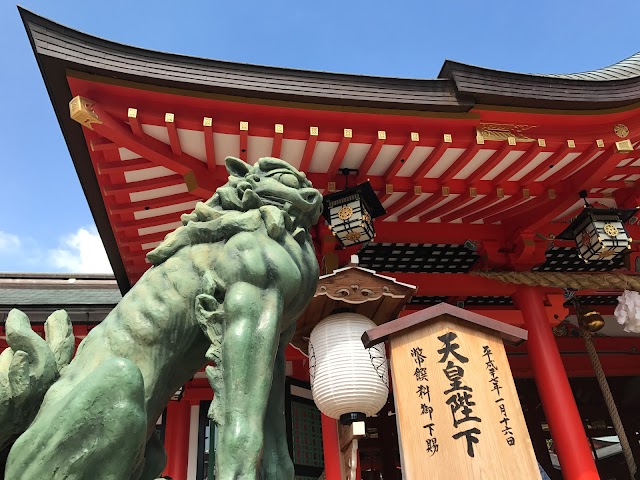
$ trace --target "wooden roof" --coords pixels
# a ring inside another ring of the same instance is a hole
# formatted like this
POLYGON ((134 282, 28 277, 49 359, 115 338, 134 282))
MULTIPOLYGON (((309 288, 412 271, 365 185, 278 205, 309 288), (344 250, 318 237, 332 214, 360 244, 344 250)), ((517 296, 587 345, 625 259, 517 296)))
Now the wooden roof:
POLYGON ((439 320, 453 318, 465 321, 497 332, 506 344, 517 346, 527 340, 528 334, 526 330, 489 318, 479 314, 444 303, 439 304, 419 311, 371 329, 365 332, 362 337, 362 342, 367 349, 404 330, 415 327, 425 322, 435 322, 439 320))
POLYGON ((372 320, 376 325, 380 325, 397 317, 416 291, 417 287, 400 282, 393 278, 381 275, 371 270, 352 265, 335 271, 319 278, 315 295, 297 322, 296 332, 291 343, 303 352, 307 351, 308 339, 314 327, 322 320, 336 310, 344 310, 363 315, 372 320))
MULTIPOLYGON (((400 245, 418 263, 413 245, 449 246, 471 240, 478 243, 488 266, 525 269, 544 263, 549 238, 563 230, 567 222, 581 207, 578 190, 588 189, 591 201, 607 206, 636 206, 640 201, 634 184, 640 177, 640 160, 634 146, 640 141, 639 76, 595 80, 500 72, 447 61, 438 79, 399 79, 305 71, 225 62, 150 51, 106 41, 73 30, 19 9, 86 196, 121 289, 125 292, 149 266, 144 255, 179 224, 179 217, 227 180, 222 162, 227 154, 252 162, 261 156, 278 156, 306 172, 321 193, 344 187, 339 168, 358 168, 359 180, 368 179, 389 214, 376 220, 377 245, 400 245), (70 119, 68 103, 75 96, 86 97, 101 121, 90 130, 70 119)), ((631 226, 631 237, 638 238, 638 226, 631 226)), ((320 229, 313 236, 322 243, 320 229)), ((556 241, 554 247, 571 246, 556 241)))

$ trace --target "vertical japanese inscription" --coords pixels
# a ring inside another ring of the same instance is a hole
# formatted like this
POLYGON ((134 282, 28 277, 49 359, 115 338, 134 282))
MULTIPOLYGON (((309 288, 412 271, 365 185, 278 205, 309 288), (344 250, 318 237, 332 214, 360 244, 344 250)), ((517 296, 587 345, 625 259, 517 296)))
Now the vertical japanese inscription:
POLYGON ((434 433, 435 425, 433 421, 433 409, 431 405, 431 398, 428 380, 428 373, 425 363, 426 357, 421 347, 414 347, 410 349, 410 353, 415 365, 415 369, 413 373, 417 386, 416 394, 419 398, 420 402, 420 413, 421 417, 425 423, 422 427, 427 430, 428 437, 425 441, 425 450, 432 456, 440 450, 434 433))
POLYGON ((467 454, 471 457, 475 457, 474 444, 478 444, 481 431, 476 424, 483 421, 473 414, 473 408, 476 404, 473 400, 473 388, 464 384, 464 369, 460 364, 467 364, 470 360, 459 352, 460 346, 456 341, 457 335, 453 332, 449 332, 437 338, 444 344, 437 352, 442 356, 437 363, 445 363, 444 373, 451 387, 443 392, 445 396, 450 395, 446 401, 450 407, 452 415, 453 427, 459 430, 452 436, 455 440, 465 437, 467 444, 467 454))
POLYGON ((489 374, 489 383, 491 383, 492 387, 491 391, 495 391, 497 398, 495 402, 499 407, 502 418, 500 421, 502 432, 505 437, 506 443, 510 446, 515 446, 515 440, 512 429, 509 425, 510 418, 508 416, 503 398, 500 393, 501 387, 499 383, 499 378, 497 374, 498 369, 491 356, 493 353, 489 345, 483 345, 483 356, 485 360, 486 369, 489 374))

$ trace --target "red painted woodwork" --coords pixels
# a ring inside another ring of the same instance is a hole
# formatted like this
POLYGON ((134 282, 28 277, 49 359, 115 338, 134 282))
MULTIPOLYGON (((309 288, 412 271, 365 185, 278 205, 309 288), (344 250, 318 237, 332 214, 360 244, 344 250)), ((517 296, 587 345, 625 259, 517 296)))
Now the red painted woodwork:
POLYGON ((437 163, 448 148, 451 144, 441 141, 431 152, 427 158, 425 159, 412 176, 411 179, 413 182, 421 180, 431 169, 437 163))
POLYGON ((402 148, 386 171, 383 176, 386 183, 390 183, 395 177, 398 172, 402 167, 413 151, 418 142, 413 140, 409 140, 402 148))
POLYGON ((571 148, 565 143, 551 155, 528 173, 523 176, 518 182, 521 187, 525 187, 529 184, 548 171, 551 166, 560 161, 568 154, 571 152, 571 148))
POLYGON ((213 120, 209 121, 203 120, 203 128, 205 151, 207 166, 209 172, 215 172, 216 168, 216 164, 215 149, 213 135, 213 129, 212 124, 213 120))
POLYGON ((378 134, 376 138, 372 143, 359 168, 358 181, 359 183, 365 180, 367 177, 368 172, 373 164, 377 158, 380 151, 386 140, 386 134, 380 138, 382 136, 378 134))
POLYGON ((301 171, 307 172, 311 163, 312 158, 318 138, 318 135, 309 135, 307 139, 300 166, 301 171))
POLYGON ((348 148, 352 138, 345 135, 341 140, 329 166, 327 170, 327 178, 335 178, 336 175, 341 165, 348 148))
MULTIPOLYGON (((214 133, 239 137, 241 158, 253 159, 252 153, 247 151, 249 135, 273 139, 271 155, 281 155, 285 127, 288 139, 305 140, 306 144, 300 168, 308 171, 318 141, 339 143, 333 159, 324 159, 323 170, 307 174, 316 187, 324 190, 335 178, 350 145, 354 143, 369 145, 368 151, 359 166, 359 181, 369 179, 375 192, 388 199, 387 191, 406 193, 388 206, 389 217, 416 200, 415 189, 431 196, 398 217, 398 222, 376 221, 376 242, 445 243, 463 244, 465 240, 497 242, 497 249, 512 252, 508 261, 522 269, 541 260, 538 249, 524 248, 514 250, 504 239, 511 239, 515 232, 554 234, 561 226, 549 222, 569 207, 578 186, 619 189, 614 196, 628 198, 629 184, 622 181, 608 182, 610 175, 634 174, 634 167, 617 167, 620 155, 611 155, 613 142, 619 140, 610 126, 623 122, 633 133, 628 137, 633 143, 639 138, 636 127, 640 125, 640 118, 634 110, 575 115, 540 111, 506 111, 476 107, 469 113, 441 116, 361 110, 292 104, 286 107, 266 101, 234 101, 233 97, 200 96, 172 90, 163 91, 104 83, 97 77, 93 81, 69 71, 68 80, 72 94, 92 99, 102 123, 91 124, 94 130, 83 129, 119 248, 131 280, 137 279, 147 267, 143 255, 150 248, 142 246, 159 240, 168 232, 139 236, 136 231, 140 225, 133 213, 206 197, 228 177, 223 165, 215 165, 214 133), (542 148, 538 142, 508 142, 486 140, 484 145, 476 143, 476 129, 481 123, 536 125, 532 137, 545 139, 546 145, 542 148), (204 133, 204 161, 186 155, 178 137, 179 128, 204 133), (132 203, 129 194, 165 187, 182 185, 186 182, 194 195, 182 194, 132 203), (126 183, 124 173, 143 169, 152 165, 162 165, 176 172, 174 176, 126 183), (384 145, 400 145, 400 150, 384 173, 368 175, 384 145), (428 156, 412 159, 419 164, 412 177, 397 177, 403 165, 417 145, 434 147, 428 156), (463 148, 461 155, 444 169, 439 178, 424 178, 449 148, 463 148), (453 179, 481 149, 496 150, 465 179, 453 179), (557 152, 518 181, 508 181, 543 151, 557 152), (523 150, 524 154, 491 180, 482 179, 510 153, 523 150), (535 181, 572 150, 580 155, 540 183, 535 181), (168 145, 143 132, 142 125, 167 127, 168 145), (126 148, 144 157, 121 162, 117 148, 126 148), (600 138, 608 148, 595 162, 587 163, 600 149, 594 142, 600 138), (442 194, 443 183, 457 197, 447 202, 442 194), (408 131, 418 132, 420 141, 408 140, 408 131), (468 224, 483 219, 500 225, 468 224), (316 126, 323 136, 311 135, 310 125, 316 126), (475 187, 478 201, 470 197, 469 187, 475 187), (240 122, 248 122, 252 130, 239 129, 240 122), (523 185, 529 190, 530 200, 523 199, 523 185), (505 200, 498 199, 497 187, 503 189, 505 200), (452 135, 453 143, 444 142, 444 133, 452 135), (448 225, 426 223, 437 218, 448 225), (447 223, 461 218, 467 225, 447 223), (568 148, 567 139, 575 140, 575 148, 568 148), (406 223, 413 216, 419 216, 419 222, 406 223), (173 121, 167 121, 166 112, 173 112, 173 121), (345 137, 345 127, 351 128, 352 136, 345 137), (555 190, 555 200, 548 195, 549 188, 555 190)), ((166 219, 145 220, 142 225, 155 226, 166 219)))
POLYGON ((445 183, 452 179, 464 168, 469 161, 473 159, 476 154, 484 144, 479 144, 477 140, 466 147, 464 151, 444 173, 439 177, 441 182, 445 183))
MULTIPOLYGON (((432 194, 432 195, 413 207, 398 216, 398 221, 403 222, 417 215, 421 215, 426 211, 447 198, 444 196, 440 192, 436 192, 432 194)), ((389 210, 391 210, 398 202, 396 202, 391 206, 389 210)), ((414 194, 412 200, 415 200, 417 198, 414 194)), ((407 196, 411 194, 408 193, 407 196)), ((407 205, 410 203, 409 201, 407 205)))
POLYGON ((519 287, 514 296, 517 305, 522 310, 528 332, 528 351, 538 390, 560 462, 563 475, 566 480, 598 480, 599 476, 575 401, 544 309, 544 295, 534 287, 519 287))
POLYGON ((342 480, 341 467, 341 457, 338 434, 338 428, 337 421, 321 413, 321 419, 323 446, 325 474, 326 480, 342 480))
POLYGON ((521 194, 515 194, 510 197, 503 200, 502 201, 480 211, 471 214, 462 218, 463 223, 469 223, 483 219, 494 214, 508 210, 528 200, 528 199, 523 198, 521 194))
POLYGON ((163 474, 171 477, 175 480, 187 480, 189 431, 190 429, 190 403, 186 401, 170 401, 167 406, 165 434, 165 448, 167 455, 167 464, 163 474))

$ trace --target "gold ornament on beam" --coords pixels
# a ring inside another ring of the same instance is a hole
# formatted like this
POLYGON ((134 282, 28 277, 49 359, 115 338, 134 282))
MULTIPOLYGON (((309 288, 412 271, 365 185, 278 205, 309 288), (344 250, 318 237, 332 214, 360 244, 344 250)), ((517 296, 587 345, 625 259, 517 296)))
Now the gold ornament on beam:
POLYGON ((536 128, 538 125, 521 125, 511 124, 489 123, 480 123, 476 130, 477 137, 481 137, 485 140, 498 141, 508 141, 510 145, 514 145, 517 142, 532 142, 537 140, 530 137, 524 133, 525 131, 536 128))
POLYGON ((620 138, 626 138, 629 134, 629 130, 627 126, 623 124, 616 124, 613 128, 614 133, 620 138))

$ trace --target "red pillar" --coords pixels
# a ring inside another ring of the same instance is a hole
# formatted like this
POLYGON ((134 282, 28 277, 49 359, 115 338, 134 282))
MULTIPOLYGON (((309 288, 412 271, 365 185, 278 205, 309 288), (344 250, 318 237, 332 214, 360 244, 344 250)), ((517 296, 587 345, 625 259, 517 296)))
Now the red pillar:
POLYGON ((544 295, 536 287, 519 287, 513 297, 523 316, 528 333, 528 352, 543 408, 546 416, 565 480, 600 480, 584 429, 554 337, 544 307, 544 295))
POLYGON ((326 480, 342 480, 341 467, 341 459, 338 433, 337 420, 331 418, 321 413, 321 418, 325 474, 326 480))
POLYGON ((175 480, 187 480, 187 475, 189 442, 190 416, 191 406, 189 402, 184 400, 180 401, 170 401, 167 407, 167 414, 165 432, 165 449, 167 453, 167 465, 163 474, 171 477, 175 480))

